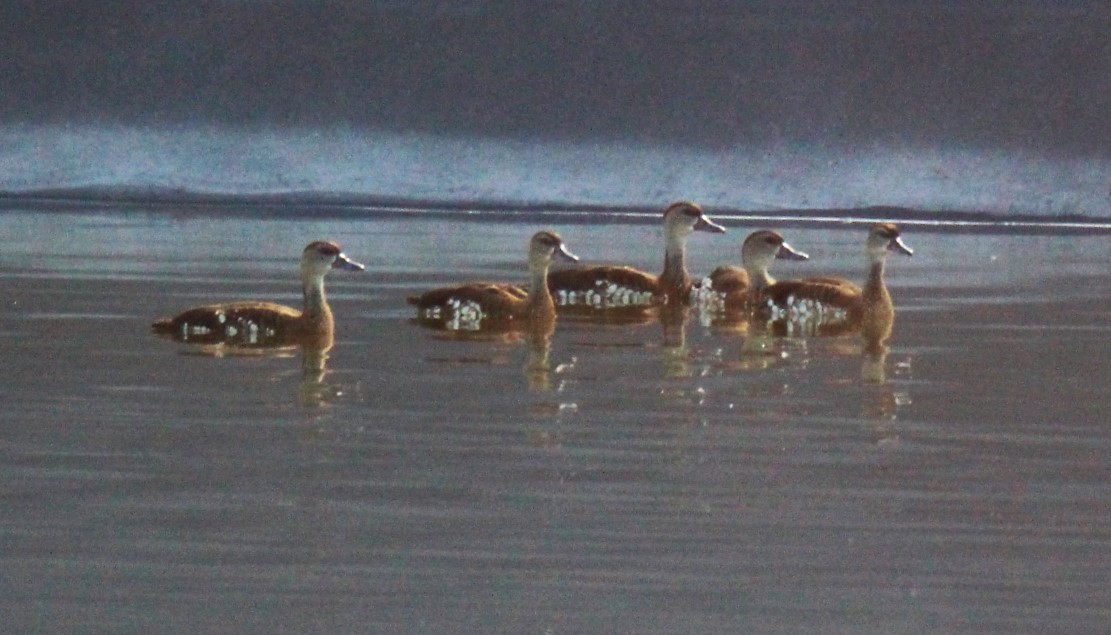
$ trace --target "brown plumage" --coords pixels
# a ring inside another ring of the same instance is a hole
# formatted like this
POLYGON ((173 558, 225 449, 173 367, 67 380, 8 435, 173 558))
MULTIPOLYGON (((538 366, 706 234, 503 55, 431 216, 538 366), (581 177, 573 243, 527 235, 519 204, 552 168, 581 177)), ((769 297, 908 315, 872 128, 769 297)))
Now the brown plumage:
POLYGON ((764 289, 761 296, 773 317, 789 318, 794 315, 804 320, 838 322, 859 328, 866 341, 884 342, 889 336, 894 319, 894 307, 882 277, 887 255, 891 250, 911 257, 913 251, 902 242, 897 226, 891 223, 882 223, 871 227, 866 245, 869 268, 868 278, 863 288, 843 279, 826 277, 777 282, 764 289))
POLYGON ((334 331, 334 317, 324 291, 323 281, 326 274, 333 269, 361 271, 366 267, 347 258, 336 242, 316 241, 306 246, 302 254, 300 269, 303 291, 303 309, 299 310, 275 303, 251 301, 207 305, 189 309, 169 318, 161 318, 151 325, 155 333, 176 340, 202 344, 225 343, 252 346, 267 346, 300 344, 308 340, 330 339, 334 331))
POLYGON ((764 288, 776 283, 767 270, 776 259, 809 260, 809 255, 796 250, 787 243, 781 234, 768 230, 760 230, 750 234, 743 243, 741 251, 742 266, 728 265, 719 266, 709 275, 710 285, 709 289, 718 296, 725 311, 732 312, 748 309, 764 288))
POLYGON ((698 204, 678 201, 664 211, 665 257, 663 271, 657 275, 626 266, 606 265, 563 269, 550 272, 547 285, 561 306, 591 306, 601 309, 627 307, 631 305, 649 305, 667 302, 686 302, 692 283, 685 264, 685 246, 688 236, 696 230, 722 234, 726 230, 709 219, 698 204))
POLYGON ((760 297, 764 301, 777 306, 787 306, 799 300, 808 300, 828 307, 849 311, 859 308, 863 290, 857 285, 844 279, 834 278, 813 277, 804 279, 789 280, 777 282, 762 290, 760 297))
POLYGON ((734 265, 721 265, 713 270, 708 278, 712 289, 724 296, 742 294, 752 288, 749 274, 743 267, 734 265))
POLYGON ((552 231, 539 231, 530 239, 528 260, 530 276, 529 290, 513 284, 482 282, 475 282, 432 290, 417 296, 408 297, 407 301, 417 307, 420 319, 459 329, 479 329, 484 323, 512 321, 533 321, 555 316, 554 303, 546 282, 549 267, 554 258, 575 261, 579 259, 567 250, 562 239, 552 231))

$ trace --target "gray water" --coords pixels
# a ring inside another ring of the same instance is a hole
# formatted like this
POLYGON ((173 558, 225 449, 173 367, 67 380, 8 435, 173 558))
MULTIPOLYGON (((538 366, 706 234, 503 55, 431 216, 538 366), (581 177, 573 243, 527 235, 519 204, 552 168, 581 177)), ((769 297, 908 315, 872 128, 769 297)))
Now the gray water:
MULTIPOLYGON (((693 314, 680 345, 666 345, 658 322, 623 326, 562 319, 543 360, 525 342, 456 339, 416 325, 403 297, 418 290, 470 278, 523 280, 524 247, 534 224, 433 218, 286 220, 224 219, 126 210, 116 213, 7 213, 0 216, 0 347, 7 361, 0 370, 1 612, 7 632, 476 632, 783 633, 1101 632, 1110 620, 1111 434, 1107 428, 1111 273, 1107 235, 964 234, 908 227, 903 236, 917 254, 890 262, 887 278, 899 312, 881 381, 865 381, 859 342, 849 338, 772 340, 762 356, 741 352, 752 333, 704 324, 693 314), (225 356, 150 336, 151 320, 203 302, 255 298, 297 304, 296 259, 306 241, 326 237, 340 241, 349 256, 368 265, 366 274, 333 273, 327 283, 337 318, 337 340, 323 371, 305 370, 298 351, 225 356)), ((569 223, 555 226, 580 257, 658 268, 660 230, 648 225, 569 223)), ((813 260, 777 267, 780 277, 833 273, 861 278, 863 229, 786 228, 787 238, 813 260)), ((690 267, 697 274, 736 258, 749 224, 728 220, 729 234, 692 237, 690 267)))

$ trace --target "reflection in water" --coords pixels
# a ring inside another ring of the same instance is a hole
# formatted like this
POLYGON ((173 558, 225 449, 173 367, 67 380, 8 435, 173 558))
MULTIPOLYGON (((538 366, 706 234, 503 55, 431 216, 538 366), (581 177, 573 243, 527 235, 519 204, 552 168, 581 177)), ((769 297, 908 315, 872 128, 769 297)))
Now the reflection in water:
POLYGON ((158 333, 159 337, 191 345, 183 354, 205 356, 217 358, 233 357, 244 358, 278 358, 293 357, 299 350, 302 356, 301 379, 298 388, 298 400, 305 405, 325 405, 340 394, 336 389, 325 382, 328 356, 334 345, 334 334, 330 332, 293 338, 287 337, 259 344, 257 340, 244 342, 241 333, 232 333, 222 341, 208 333, 201 343, 185 331, 180 337, 172 333, 158 333))
POLYGON ((341 394, 336 389, 325 382, 325 378, 327 374, 326 366, 333 343, 332 338, 328 338, 327 342, 316 342, 311 345, 307 343, 302 346, 302 378, 299 390, 299 399, 301 403, 308 405, 325 405, 341 394))
MULTIPOLYGON (((687 329, 691 319, 691 307, 680 302, 646 307, 613 307, 603 310, 591 309, 585 312, 573 306, 560 308, 560 316, 566 316, 578 325, 595 325, 604 332, 612 333, 619 329, 627 333, 647 332, 634 327, 651 326, 658 322, 661 329, 659 337, 637 338, 634 342, 620 345, 660 350, 664 377, 674 378, 691 377, 694 373, 693 356, 687 345, 687 329), (622 326, 632 327, 625 331, 622 326)), ((596 342, 590 345, 600 348, 611 347, 612 343, 601 344, 596 342)))
POLYGON ((536 391, 547 391, 551 389, 551 370, 550 357, 551 341, 555 328, 555 319, 534 321, 527 334, 527 339, 529 347, 529 354, 524 368, 524 372, 529 388, 536 391))
MULTIPOLYGON (((764 398, 776 398, 812 391, 806 385, 806 374, 799 374, 825 358, 860 357, 859 381, 847 376, 836 382, 823 382, 825 386, 836 385, 838 392, 860 390, 861 410, 867 419, 893 419, 900 404, 907 402, 887 380, 888 349, 886 344, 894 319, 894 311, 881 314, 883 320, 873 320, 866 331, 861 322, 816 338, 786 336, 781 329, 756 321, 733 318, 728 322, 705 322, 697 309, 680 303, 652 308, 650 313, 639 313, 635 323, 641 326, 648 316, 659 321, 659 341, 652 338, 639 345, 659 349, 661 376, 668 379, 686 379, 725 372, 761 372, 779 369, 787 372, 777 374, 774 390, 763 383, 750 383, 744 388, 749 395, 764 398), (687 330, 693 318, 692 311, 698 312, 699 322, 708 326, 711 333, 737 335, 740 350, 729 360, 718 347, 707 350, 691 346, 687 330)), ((450 321, 419 318, 412 322, 435 331, 437 338, 527 346, 522 372, 527 387, 534 392, 552 392, 555 373, 575 369, 574 362, 554 369, 550 351, 557 320, 514 320, 484 323, 480 329, 456 329, 450 321)), ((697 404, 706 403, 707 393, 703 387, 668 383, 659 394, 697 404)), ((612 313, 597 311, 592 314, 575 314, 566 317, 578 326, 596 324, 603 330, 621 329, 612 322, 612 313)), ((532 403, 528 410, 533 413, 554 416, 576 406, 572 403, 532 403)), ((443 361, 506 363, 511 359, 504 355, 494 360, 468 356, 443 361)), ((598 342, 588 342, 583 346, 598 346, 598 342)), ((556 391, 562 393, 564 384, 556 391)))
POLYGON ((302 403, 319 405, 328 400, 329 393, 324 384, 326 359, 334 343, 334 317, 325 292, 324 279, 332 270, 365 271, 365 266, 347 258, 338 244, 330 241, 313 241, 304 248, 300 262, 303 302, 301 310, 269 302, 247 301, 205 305, 188 309, 172 317, 156 320, 151 326, 153 333, 166 339, 197 345, 197 352, 214 356, 259 356, 280 355, 298 349, 303 350, 302 381, 299 393, 302 403))
MULTIPOLYGON (((866 343, 863 351, 861 376, 863 383, 863 394, 860 418, 874 422, 871 430, 877 445, 894 445, 900 441, 898 430, 894 425, 899 409, 911 403, 910 395, 905 386, 901 386, 888 380, 887 366, 888 362, 888 350, 886 346, 866 343)), ((911 364, 910 358, 895 364, 895 373, 900 375, 909 373, 911 364)))
MULTIPOLYGON (((893 252, 909 256, 914 252, 902 242, 898 228, 891 223, 879 223, 870 229, 865 248, 869 266, 867 279, 863 288, 840 278, 819 277, 776 282, 748 291, 727 312, 725 304, 707 304, 702 308, 707 313, 700 319, 704 325, 750 334, 742 346, 742 357, 759 360, 772 358, 767 353, 776 350, 776 339, 818 337, 828 338, 856 334, 863 340, 863 362, 861 377, 868 384, 886 383, 885 364, 888 340, 891 335, 895 317, 895 309, 884 281, 884 269, 888 254, 893 252)), ((749 276, 770 281, 765 266, 749 276)), ((762 262, 766 265, 773 252, 768 250, 762 262)), ((748 260, 757 261, 750 253, 748 260)), ((761 236, 758 232, 749 238, 761 236)))
POLYGON ((689 377, 693 375, 693 366, 690 352, 687 347, 686 340, 686 329, 690 319, 690 307, 679 302, 662 306, 659 313, 662 330, 662 359, 664 370, 664 375, 669 378, 678 378, 689 377))
POLYGON ((739 370, 765 370, 783 364, 789 360, 793 349, 801 349, 804 358, 806 351, 806 344, 804 340, 792 341, 766 333, 758 331, 754 331, 741 339, 739 370))
MULTIPOLYGON (((838 390, 860 392, 862 418, 878 422, 882 429, 876 429, 880 442, 888 442, 897 437, 893 428, 880 422, 889 422, 895 419, 899 408, 911 402, 905 387, 889 382, 889 349, 887 341, 891 334, 895 315, 893 310, 875 312, 869 322, 841 320, 833 323, 772 321, 763 320, 751 312, 745 315, 700 314, 700 323, 716 335, 737 335, 740 343, 738 357, 719 366, 727 371, 762 372, 778 369, 795 371, 804 369, 826 357, 860 357, 859 383, 846 377, 843 381, 825 384, 839 386, 838 390)), ((781 397, 804 389, 793 371, 776 375, 787 380, 770 385, 750 383, 747 393, 755 397, 781 397)), ((909 359, 897 363, 897 373, 909 373, 910 363, 909 359)))
POLYGON ((887 347, 883 345, 873 348, 866 344, 864 349, 861 376, 863 381, 867 384, 882 384, 886 383, 886 373, 885 366, 888 353, 887 347))
POLYGON ((862 378, 866 383, 877 384, 887 383, 885 367, 888 350, 887 342, 891 335, 895 318, 895 309, 888 293, 882 281, 882 261, 880 262, 878 274, 874 274, 865 290, 866 296, 870 293, 876 298, 864 313, 860 321, 860 335, 863 341, 863 353, 862 378))
POLYGON ((895 309, 883 278, 884 264, 890 252, 911 255, 912 251, 901 241, 898 229, 890 223, 881 223, 871 228, 866 249, 869 261, 868 279, 862 288, 841 279, 818 278, 775 283, 766 290, 767 306, 762 302, 749 302, 747 314, 724 314, 720 311, 703 318, 703 324, 747 334, 741 344, 742 370, 763 370, 788 359, 781 342, 818 337, 833 344, 826 348, 838 355, 861 355, 860 379, 864 385, 863 417, 873 420, 891 420, 901 401, 887 379, 888 344, 895 318, 895 309), (837 346, 846 335, 856 335, 862 346, 837 346), (737 325, 746 318, 748 323, 743 330, 737 325))
POLYGON ((538 391, 547 391, 551 389, 551 377, 552 371, 550 359, 551 340, 556 326, 556 316, 540 314, 529 319, 519 320, 483 321, 481 325, 468 324, 465 328, 458 328, 458 324, 450 319, 430 319, 426 317, 413 318, 412 323, 433 331, 438 339, 515 345, 525 343, 528 347, 528 356, 522 370, 527 384, 530 389, 538 391))
POLYGON ((548 271, 554 259, 577 261, 578 257, 569 252, 560 236, 548 229, 535 233, 529 241, 528 262, 530 281, 527 289, 508 283, 475 282, 435 289, 406 299, 418 309, 417 323, 461 339, 517 338, 527 340, 530 350, 524 373, 528 385, 535 390, 548 390, 550 386, 549 354, 551 337, 556 324, 556 308, 548 283, 548 271))
MULTIPOLYGON (((1105 241, 1083 262, 1098 274, 1060 285, 1061 263, 1043 264, 1025 236, 1005 243, 1030 261, 1028 294, 986 284, 966 258, 928 260, 912 311, 900 310, 886 357, 864 355, 863 337, 781 338, 744 326, 751 343, 713 328, 685 333, 693 377, 664 379, 661 326, 587 326, 561 318, 549 347, 550 392, 528 392, 523 374, 529 347, 447 342, 404 322, 401 282, 347 301, 356 314, 328 360, 298 347, 264 351, 271 359, 209 359, 177 357, 186 347, 149 339, 141 324, 64 316, 133 314, 158 291, 179 297, 193 292, 182 280, 73 277, 0 276, 9 300, 0 317, 9 360, 3 387, 20 403, 6 409, 2 452, 8 479, 5 562, 20 581, 4 609, 13 631, 33 631, 48 614, 77 627, 156 622, 196 615, 195 626, 229 623, 244 605, 268 603, 278 593, 314 594, 249 624, 255 630, 357 630, 375 612, 383 630, 400 631, 422 618, 436 631, 480 622, 490 630, 683 632, 692 620, 669 607, 691 601, 712 618, 695 620, 704 632, 785 621, 784 630, 850 631, 864 620, 890 632, 999 630, 1100 632, 1107 615, 1100 553, 1107 541, 1106 429, 1097 413, 1109 404, 1099 380, 1108 335, 1098 293, 1107 286, 1105 241), (766 371, 739 371, 733 365, 745 347, 769 352, 766 371), (427 355, 502 357, 502 365, 427 363, 427 355), (144 591, 154 585, 185 589, 171 606, 144 591), (444 600, 456 610, 438 620, 420 608, 444 600), (582 360, 566 375, 559 373, 565 346, 582 360), (296 400, 302 378, 308 396, 328 405, 303 407, 296 400), (368 394, 311 391, 330 382, 368 394), (882 383, 864 382, 864 363, 881 372, 882 383), (954 292, 952 262, 970 273, 954 292)), ((436 280, 447 265, 422 254, 389 266, 423 268, 417 282, 436 280)), ((131 266, 181 268, 181 262, 129 258, 131 266)), ((427 245, 427 221, 404 223, 427 245)), ((74 261, 50 250, 35 263, 74 261)), ((244 236, 258 229, 258 222, 242 222, 244 236)))
POLYGON ((646 306, 635 305, 631 306, 608 307, 601 309, 586 305, 558 305, 558 313, 561 319, 571 319, 575 321, 609 325, 643 325, 653 323, 659 318, 658 311, 658 305, 646 306))

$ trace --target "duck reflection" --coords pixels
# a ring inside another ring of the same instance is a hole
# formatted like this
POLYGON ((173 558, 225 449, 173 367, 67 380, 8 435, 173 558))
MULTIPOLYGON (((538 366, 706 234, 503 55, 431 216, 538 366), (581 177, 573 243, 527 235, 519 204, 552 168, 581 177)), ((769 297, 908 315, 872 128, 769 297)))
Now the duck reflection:
POLYGON ((669 378, 678 378, 689 377, 694 374, 694 366, 691 354, 687 346, 686 330, 690 319, 691 308, 687 305, 679 303, 671 303, 660 308, 659 317, 662 328, 662 357, 665 376, 669 378))
POLYGON ((302 351, 302 380, 300 394, 306 402, 321 403, 329 393, 324 383, 328 355, 334 344, 334 317, 324 289, 324 277, 333 269, 363 271, 365 266, 347 258, 337 243, 329 241, 315 241, 308 244, 303 251, 300 263, 300 274, 303 292, 303 305, 301 310, 273 303, 250 301, 206 305, 186 310, 172 317, 159 319, 151 325, 152 332, 159 337, 192 345, 191 353, 215 357, 288 357, 302 351))
MULTIPOLYGON (((526 322, 508 323, 487 323, 482 328, 462 330, 452 328, 443 324, 424 320, 414 320, 415 324, 435 332, 434 338, 446 341, 476 342, 512 346, 526 345, 528 350, 527 357, 522 369, 527 384, 530 389, 540 391, 547 391, 551 389, 551 376, 553 371, 550 359, 552 338, 556 323, 555 319, 539 319, 526 322)), ((506 357, 483 360, 471 357, 447 360, 441 359, 435 361, 484 361, 490 363, 505 363, 510 358, 506 357)))
POLYGON ((587 305, 558 305, 558 313, 561 320, 611 326, 637 326, 654 323, 659 319, 659 305, 639 305, 616 307, 608 307, 603 310, 587 305))
MULTIPOLYGON (((754 353, 751 347, 764 346, 765 336, 779 338, 832 337, 858 335, 863 344, 861 378, 867 384, 883 384, 886 380, 887 343, 891 335, 895 318, 894 304, 884 282, 884 270, 888 255, 892 252, 910 256, 914 253, 903 241, 897 226, 891 223, 879 223, 870 228, 865 245, 868 267, 868 275, 863 289, 844 279, 823 277, 771 282, 757 291, 759 298, 751 303, 749 333, 761 333, 761 337, 747 337, 745 353, 754 353)), ((771 251, 761 257, 749 257, 754 262, 769 263, 771 251)))
POLYGON ((887 381, 885 368, 889 350, 884 342, 874 339, 865 341, 862 353, 862 362, 861 379, 868 384, 882 384, 887 381))
POLYGON ((416 323, 439 332, 439 337, 452 340, 487 341, 513 344, 525 342, 529 347, 529 355, 523 371, 530 387, 540 390, 550 389, 550 345, 556 322, 555 304, 547 283, 548 270, 554 259, 577 261, 578 257, 568 251, 560 235, 545 229, 533 235, 529 242, 528 259, 530 282, 528 289, 505 283, 475 282, 437 289, 407 299, 418 308, 416 323))
POLYGON ((806 345, 805 341, 788 341, 757 330, 744 334, 741 340, 740 357, 737 368, 741 370, 765 370, 805 358, 806 345))
POLYGON ((894 446, 900 442, 899 430, 895 425, 900 407, 909 402, 909 395, 903 390, 898 389, 895 384, 888 382, 886 369, 888 354, 888 347, 873 340, 865 343, 862 359, 861 379, 863 384, 860 417, 870 422, 869 430, 876 446, 894 446))
POLYGON ((339 393, 338 389, 326 381, 327 373, 327 362, 334 344, 334 338, 330 335, 320 337, 302 339, 299 344, 283 344, 279 343, 261 344, 256 343, 244 344, 233 341, 198 343, 194 340, 175 338, 167 338, 191 345, 182 354, 221 358, 291 358, 301 354, 301 380, 298 387, 298 400, 307 405, 323 405, 333 400, 339 393))
POLYGON ((301 403, 308 405, 323 405, 330 402, 339 395, 338 389, 326 381, 327 371, 327 362, 334 343, 330 338, 326 341, 306 342, 301 346, 302 358, 302 378, 298 392, 301 403))
POLYGON ((528 386, 532 390, 545 392, 551 390, 551 377, 552 371, 550 357, 552 336, 555 329, 555 321, 551 320, 545 324, 534 324, 527 334, 528 355, 524 370, 528 386))

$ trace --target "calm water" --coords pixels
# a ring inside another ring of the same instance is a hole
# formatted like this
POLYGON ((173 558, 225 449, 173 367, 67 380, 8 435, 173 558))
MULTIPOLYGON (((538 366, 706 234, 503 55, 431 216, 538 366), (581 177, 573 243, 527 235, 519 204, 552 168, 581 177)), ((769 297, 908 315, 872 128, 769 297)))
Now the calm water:
MULTIPOLYGON (((454 339, 412 324, 406 294, 468 277, 521 280, 529 223, 413 219, 295 221, 200 218, 132 212, 115 214, 0 214, 0 348, 8 361, 0 369, 1 613, 10 632, 790 632, 1100 632, 1111 619, 1111 432, 1106 424, 1111 347, 1111 244, 1106 236, 1037 236, 904 232, 916 255, 891 261, 887 276, 899 313, 882 383, 865 382, 859 344, 853 338, 770 341, 767 355, 743 355, 746 333, 690 322, 679 345, 666 345, 660 324, 604 325, 566 319, 558 325, 545 359, 523 342, 454 339), (323 371, 304 370, 298 352, 221 357, 150 336, 150 320, 207 300, 256 298, 298 303, 297 258, 306 241, 324 236, 339 240, 369 271, 331 274, 328 287, 337 316, 337 343, 323 371)), ((654 225, 556 225, 578 256, 660 267, 660 231, 654 225)), ((786 229, 788 239, 813 259, 777 268, 780 277, 830 272, 861 278, 863 230, 786 229)), ((728 235, 692 237, 691 269, 699 274, 736 257, 749 226, 729 222, 728 235)))

